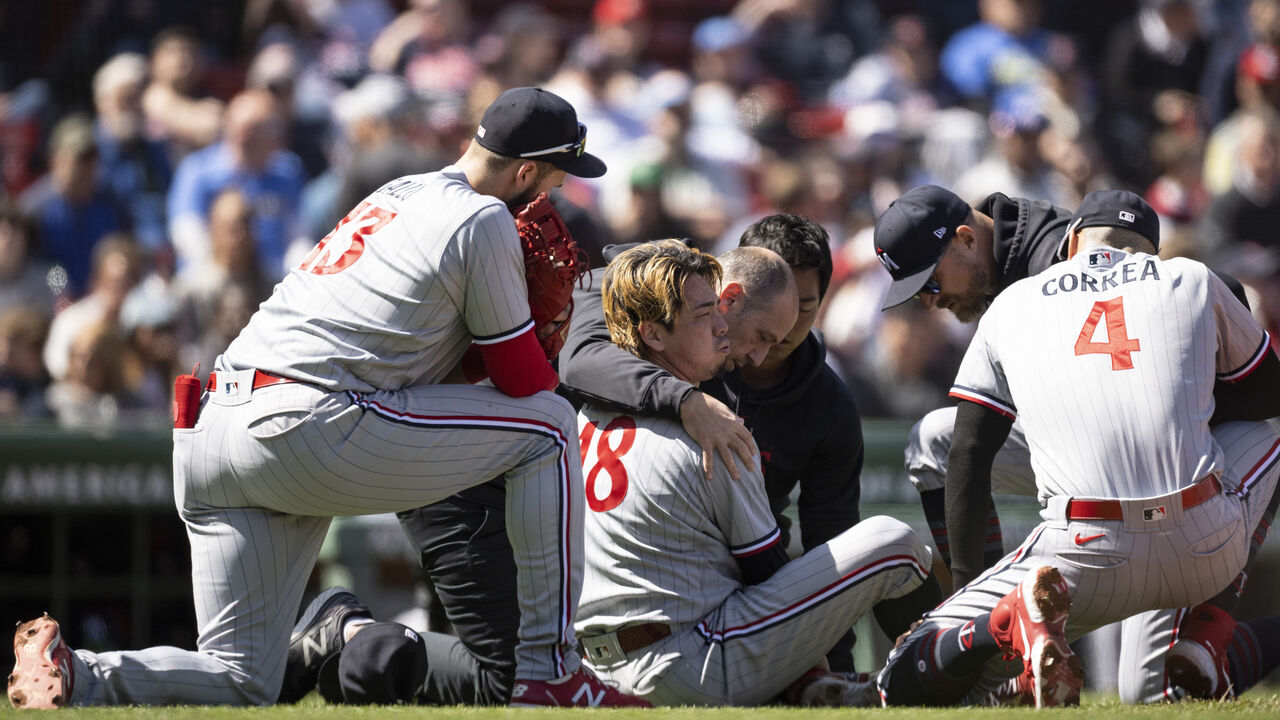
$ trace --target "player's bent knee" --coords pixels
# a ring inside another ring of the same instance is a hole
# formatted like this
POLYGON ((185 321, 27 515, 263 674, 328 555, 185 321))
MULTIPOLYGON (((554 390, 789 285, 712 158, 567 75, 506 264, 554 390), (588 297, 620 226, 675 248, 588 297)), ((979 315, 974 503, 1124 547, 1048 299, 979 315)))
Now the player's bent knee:
POLYGON ((918 492, 923 492, 943 488, 947 458, 950 448, 955 418, 955 408, 942 408, 928 413, 911 428, 905 453, 905 463, 909 479, 918 492))
POLYGON ((577 437, 577 413, 569 402, 564 398, 551 391, 542 390, 532 396, 538 400, 540 409, 548 415, 552 423, 558 428, 568 432, 571 436, 577 437))
POLYGON ((246 677, 238 673, 236 675, 236 689, 243 698, 243 702, 237 704, 248 706, 259 706, 272 705, 277 702, 283 682, 283 674, 278 674, 270 684, 266 683, 262 672, 255 672, 246 677))
POLYGON ((889 516, 873 516, 862 521, 857 527, 868 533, 867 537, 874 538, 877 545, 885 549, 888 553, 897 555, 908 554, 927 570, 930 566, 932 558, 931 551, 927 545, 907 523, 889 516))

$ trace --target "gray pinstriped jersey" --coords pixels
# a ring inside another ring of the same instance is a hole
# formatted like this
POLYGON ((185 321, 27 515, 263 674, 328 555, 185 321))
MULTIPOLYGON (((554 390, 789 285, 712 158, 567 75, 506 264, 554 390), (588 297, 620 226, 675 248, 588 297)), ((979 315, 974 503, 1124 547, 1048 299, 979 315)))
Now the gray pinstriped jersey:
POLYGON ((475 192, 455 165, 438 172, 403 177, 383 185, 356 208, 281 282, 218 361, 219 370, 256 368, 335 390, 374 391, 438 382, 455 366, 474 337, 479 342, 500 342, 528 329, 530 322, 522 254, 511 213, 498 199, 475 192))
POLYGON ((678 423, 659 418, 626 416, 586 406, 578 416, 586 497, 584 579, 576 626, 579 634, 595 635, 637 622, 654 621, 683 626, 703 619, 743 584, 735 558, 749 555, 779 541, 779 532, 769 507, 761 473, 743 468, 740 481, 735 483, 718 460, 713 480, 707 481, 701 468, 701 450, 678 423))
POLYGON ((1051 495, 1132 498, 1170 493, 1223 468, 1222 454, 1206 425, 1214 410, 1214 379, 1235 380, 1253 370, 1268 350, 1269 338, 1249 313, 1203 264, 1185 259, 1168 260, 1111 249, 1093 249, 1002 291, 983 317, 959 371, 951 396, 974 401, 1019 420, 1025 429, 1041 502, 1051 495))

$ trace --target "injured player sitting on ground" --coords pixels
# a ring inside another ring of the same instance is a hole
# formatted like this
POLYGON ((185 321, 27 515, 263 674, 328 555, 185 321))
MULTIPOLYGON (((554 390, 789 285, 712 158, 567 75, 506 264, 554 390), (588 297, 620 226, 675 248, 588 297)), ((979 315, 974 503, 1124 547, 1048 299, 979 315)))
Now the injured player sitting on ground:
MULTIPOLYGON (((929 574, 930 551, 905 523, 886 517, 871 518, 788 563, 757 466, 741 468, 738 483, 721 464, 708 482, 702 469, 700 448, 675 421, 619 413, 587 404, 579 416, 587 506, 584 580, 577 625, 585 659, 602 679, 660 705, 758 705, 782 698, 793 703, 839 705, 879 704, 872 686, 861 677, 826 672, 824 657, 830 645, 866 611, 899 617, 900 630, 940 600, 937 584, 929 574)), ((614 343, 693 384, 708 380, 720 370, 729 347, 719 294, 741 291, 735 282, 720 290, 721 267, 713 257, 672 240, 640 245, 617 256, 607 268, 602 288, 605 317, 614 343)), ((761 248, 742 248, 726 255, 725 263, 750 263, 752 272, 733 275, 754 278, 753 306, 743 312, 763 312, 798 303, 793 275, 779 255, 761 248)), ((783 337, 795 320, 795 312, 777 314, 774 336, 783 337)))

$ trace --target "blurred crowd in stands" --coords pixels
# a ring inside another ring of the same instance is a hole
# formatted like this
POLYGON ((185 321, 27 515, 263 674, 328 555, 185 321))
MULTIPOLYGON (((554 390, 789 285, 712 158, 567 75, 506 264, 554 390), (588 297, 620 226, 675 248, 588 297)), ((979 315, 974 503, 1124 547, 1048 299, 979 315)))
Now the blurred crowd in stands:
POLYGON ((1089 190, 1118 186, 1142 193, 1161 215, 1165 254, 1192 255, 1240 278, 1274 338, 1280 320, 1280 0, 542 0, 538 3, 477 0, 5 0, 0 10, 0 418, 81 425, 158 422, 168 417, 172 377, 201 363, 201 376, 283 275, 361 199, 392 177, 439 169, 458 157, 488 103, 507 87, 540 84, 571 101, 588 127, 589 148, 610 166, 600 180, 569 178, 557 201, 575 235, 595 261, 606 243, 682 236, 715 253, 734 245, 743 228, 767 213, 809 215, 827 228, 838 260, 819 326, 865 417, 915 418, 941 404, 972 329, 914 303, 880 312, 888 277, 875 260, 869 235, 876 216, 901 192, 920 183, 940 183, 975 204, 990 192, 1041 199, 1072 209, 1089 190))

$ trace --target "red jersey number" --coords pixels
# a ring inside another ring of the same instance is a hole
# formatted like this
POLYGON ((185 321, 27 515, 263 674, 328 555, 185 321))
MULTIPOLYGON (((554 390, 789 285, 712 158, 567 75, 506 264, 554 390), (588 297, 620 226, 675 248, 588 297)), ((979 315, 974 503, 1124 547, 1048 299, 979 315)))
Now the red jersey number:
POLYGON ((1104 354, 1110 356, 1113 371, 1134 369, 1131 353, 1141 349, 1139 339, 1128 337, 1123 304, 1123 297, 1117 297, 1112 299, 1095 303, 1076 341, 1074 349, 1077 356, 1088 354, 1104 354), (1098 326, 1105 316, 1106 342, 1096 342, 1092 340, 1098 326))
MULTIPOLYGON (((595 446, 596 461, 587 472, 584 481, 588 507, 594 512, 606 512, 618 506, 625 497, 628 489, 628 473, 620 458, 634 445, 636 429, 634 420, 627 416, 617 416, 606 425, 595 446), (618 439, 615 446, 612 439, 615 435, 618 439), (602 488, 606 477, 608 485, 602 488)), ((585 458, 596 429, 595 423, 587 422, 580 433, 581 455, 585 458)))
POLYGON ((339 222, 335 228, 318 243, 300 264, 299 269, 319 275, 333 274, 346 269, 360 257, 364 250, 365 237, 378 231, 395 217, 396 213, 373 205, 365 200, 339 222))

